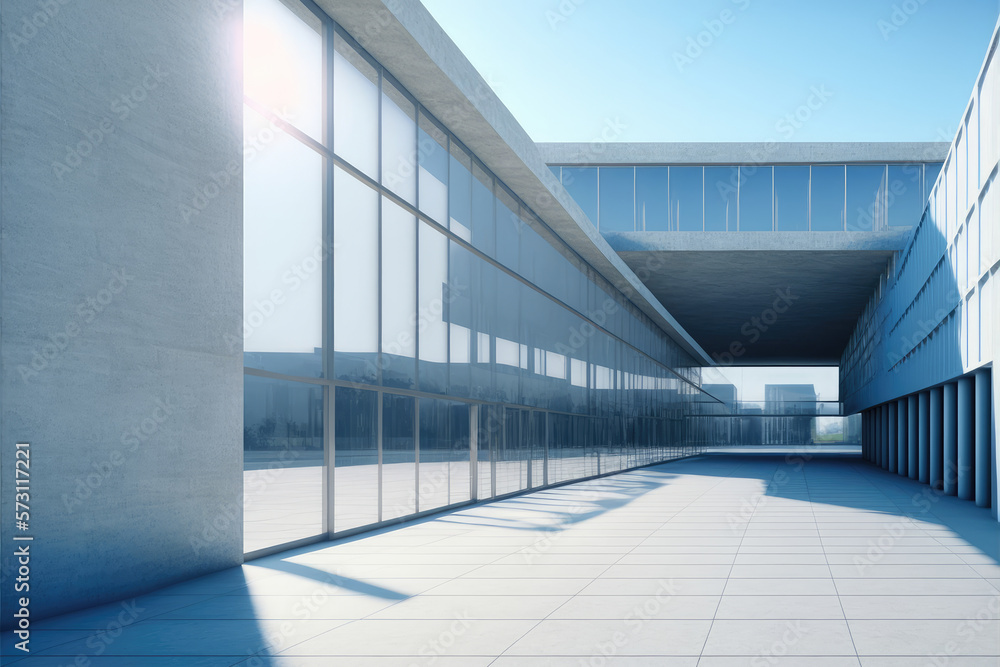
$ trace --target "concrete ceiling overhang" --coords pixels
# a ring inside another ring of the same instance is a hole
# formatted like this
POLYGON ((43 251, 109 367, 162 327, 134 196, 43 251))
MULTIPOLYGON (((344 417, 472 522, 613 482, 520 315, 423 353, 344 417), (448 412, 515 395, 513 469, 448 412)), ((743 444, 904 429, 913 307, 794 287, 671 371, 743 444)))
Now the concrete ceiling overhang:
POLYGON ((894 252, 903 249, 912 230, 896 229, 883 232, 673 232, 607 233, 607 240, 653 293, 719 365, 837 365, 857 321, 894 252))

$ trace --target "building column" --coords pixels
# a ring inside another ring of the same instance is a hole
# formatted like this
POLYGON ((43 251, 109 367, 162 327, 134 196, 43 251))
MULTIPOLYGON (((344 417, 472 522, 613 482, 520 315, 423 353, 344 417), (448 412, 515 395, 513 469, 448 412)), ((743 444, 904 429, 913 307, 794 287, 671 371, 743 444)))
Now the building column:
POLYGON ((898 399, 896 408, 897 416, 897 473, 902 476, 907 476, 908 455, 907 416, 907 400, 905 397, 898 399))
POLYGON ((991 469, 992 405, 990 392, 991 374, 990 369, 981 369, 975 373, 975 434, 974 439, 975 501, 978 507, 989 507, 992 493, 991 486, 991 469))
POLYGON ((872 462, 876 465, 880 465, 881 437, 881 430, 880 407, 875 407, 873 410, 873 451, 872 462))
POLYGON ((917 394, 911 394, 907 399, 907 437, 908 441, 907 448, 908 457, 907 466, 907 471, 909 479, 917 479, 919 466, 918 465, 918 398, 917 394))
POLYGON ((974 499, 974 400, 974 377, 966 376, 958 380, 957 387, 957 467, 956 471, 957 481, 957 494, 960 499, 967 500, 974 499))
POLYGON ((944 493, 948 495, 957 495, 957 385, 953 381, 943 386, 942 422, 943 426, 943 465, 942 476, 944 493))
POLYGON ((929 424, 929 400, 930 396, 929 392, 925 390, 920 392, 918 398, 918 478, 920 482, 927 483, 929 476, 929 442, 928 438, 929 424))
POLYGON ((881 417, 881 448, 880 453, 881 457, 880 464, 883 470, 888 470, 889 446, 889 429, 888 408, 888 404, 884 404, 880 407, 881 417))
POLYGON ((942 421, 942 387, 936 387, 930 390, 930 469, 928 482, 933 488, 938 489, 942 488, 943 482, 943 449, 942 438, 943 434, 942 421))
POLYGON ((888 452, 887 468, 889 472, 896 473, 897 471, 898 454, 897 401, 891 401, 887 406, 888 452))

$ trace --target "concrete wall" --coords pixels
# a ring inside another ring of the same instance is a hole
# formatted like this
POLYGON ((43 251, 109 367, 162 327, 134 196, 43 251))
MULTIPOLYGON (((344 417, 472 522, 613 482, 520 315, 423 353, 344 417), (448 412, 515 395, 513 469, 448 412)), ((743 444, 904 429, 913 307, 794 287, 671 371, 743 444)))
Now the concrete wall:
MULTIPOLYGON (((922 218, 905 249, 890 264, 880 286, 864 311, 841 360, 841 396, 847 412, 869 411, 865 418, 875 425, 892 421, 879 412, 902 398, 917 395, 931 408, 937 405, 937 391, 943 390, 946 397, 959 388, 971 392, 973 373, 980 371, 977 391, 985 397, 990 382, 993 408, 989 421, 977 421, 977 428, 989 429, 993 512, 997 511, 996 472, 998 385, 997 361, 1000 357, 1000 216, 1000 184, 997 170, 1000 154, 1000 58, 997 54, 1000 25, 995 30, 969 103, 922 218), (988 368, 992 368, 991 380, 986 378, 988 368), (935 388, 933 397, 925 390, 935 388)), ((887 465, 893 460, 883 438, 865 443, 875 459, 887 465)), ((956 400, 959 421, 968 415, 973 403, 982 415, 987 403, 977 403, 971 393, 956 400)), ((948 420, 956 416, 949 413, 947 400, 942 406, 946 440, 948 420)), ((916 478, 934 483, 933 475, 921 468, 916 478)), ((930 451, 937 430, 930 425, 930 451)))
POLYGON ((3 626, 8 627, 16 597, 29 596, 32 619, 127 596, 202 573, 235 565, 242 561, 242 359, 226 345, 223 335, 242 331, 242 177, 242 118, 241 3, 176 0, 103 0, 99 2, 7 0, 1 5, 2 75, 0 82, 2 213, 0 220, 0 402, 0 455, 3 626), (30 523, 27 532, 14 527, 14 455, 16 442, 30 442, 30 523), (15 544, 30 544, 30 593, 15 593, 15 544), (14 543, 14 534, 34 537, 32 542, 14 543))

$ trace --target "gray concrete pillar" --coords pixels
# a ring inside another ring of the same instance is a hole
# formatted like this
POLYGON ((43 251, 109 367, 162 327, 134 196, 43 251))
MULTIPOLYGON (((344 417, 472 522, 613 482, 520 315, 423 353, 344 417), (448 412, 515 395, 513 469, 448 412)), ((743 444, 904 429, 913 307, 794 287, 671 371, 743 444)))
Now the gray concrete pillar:
POLYGON ((889 470, 890 446, 890 441, 891 423, 888 404, 884 404, 882 407, 883 413, 883 454, 882 469, 889 470))
POLYGON ((897 451, 897 473, 903 476, 907 476, 908 453, 907 449, 908 445, 907 430, 907 398, 902 398, 897 400, 897 436, 898 440, 897 451))
POLYGON ((929 423, 930 437, 930 463, 930 467, 928 483, 935 489, 943 488, 943 451, 942 438, 943 434, 942 421, 942 387, 936 387, 930 390, 930 419, 929 423))
POLYGON ((924 483, 928 483, 929 471, 929 442, 928 438, 929 424, 929 402, 930 396, 929 392, 925 390, 920 392, 918 398, 918 480, 924 483))
POLYGON ((869 461, 870 457, 871 438, 870 433, 870 411, 867 410, 862 412, 862 456, 864 460, 869 461))
POLYGON ((898 454, 897 405, 896 401, 891 401, 887 406, 887 427, 888 439, 887 451, 888 455, 886 468, 893 473, 897 472, 898 454))
POLYGON ((974 388, 975 380, 971 375, 958 379, 957 388, 957 464, 956 472, 957 484, 957 494, 960 499, 967 500, 974 500, 974 388))
POLYGON ((992 493, 990 468, 991 460, 992 408, 990 385, 991 381, 991 369, 981 369, 975 373, 975 434, 974 438, 975 500, 977 506, 988 507, 992 493))
POLYGON ((943 386, 942 424, 943 428, 943 469, 942 473, 943 489, 947 495, 957 495, 957 383, 952 382, 943 386))
POLYGON ((917 394, 911 394, 907 399, 907 436, 908 442, 907 447, 908 453, 907 470, 909 479, 917 479, 919 466, 918 465, 918 398, 917 394))
POLYGON ((880 406, 880 424, 881 428, 880 433, 881 440, 880 453, 880 467, 883 469, 888 469, 888 445, 889 441, 888 416, 888 406, 884 404, 880 406))

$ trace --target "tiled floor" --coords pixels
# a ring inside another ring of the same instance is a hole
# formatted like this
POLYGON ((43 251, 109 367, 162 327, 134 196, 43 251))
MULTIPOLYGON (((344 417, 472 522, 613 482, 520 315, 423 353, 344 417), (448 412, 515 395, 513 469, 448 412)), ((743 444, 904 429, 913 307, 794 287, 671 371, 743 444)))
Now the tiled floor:
MULTIPOLYGON (((216 666, 486 667, 771 666, 783 667, 998 666, 1000 660, 1000 525, 985 511, 850 458, 715 455, 689 459, 466 509, 390 531, 281 554, 132 600, 39 623, 32 637, 35 657, 3 660, 17 665, 216 666)), ((2 642, 6 657, 15 653, 9 633, 2 642)))

